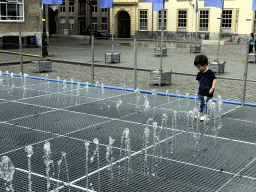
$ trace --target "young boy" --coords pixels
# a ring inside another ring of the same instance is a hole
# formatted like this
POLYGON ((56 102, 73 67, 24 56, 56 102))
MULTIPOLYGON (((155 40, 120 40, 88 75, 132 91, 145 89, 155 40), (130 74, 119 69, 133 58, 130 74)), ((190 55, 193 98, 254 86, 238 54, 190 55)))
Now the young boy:
POLYGON ((205 105, 204 96, 206 96, 206 104, 211 98, 212 100, 214 89, 215 91, 216 83, 216 79, 215 75, 211 69, 208 69, 208 60, 207 56, 203 55, 199 55, 195 57, 194 64, 197 68, 198 70, 196 80, 200 81, 199 82, 199 86, 198 99, 200 106, 199 114, 197 118, 198 118, 203 121, 205 120, 209 120, 209 118, 207 116, 207 106, 205 105))

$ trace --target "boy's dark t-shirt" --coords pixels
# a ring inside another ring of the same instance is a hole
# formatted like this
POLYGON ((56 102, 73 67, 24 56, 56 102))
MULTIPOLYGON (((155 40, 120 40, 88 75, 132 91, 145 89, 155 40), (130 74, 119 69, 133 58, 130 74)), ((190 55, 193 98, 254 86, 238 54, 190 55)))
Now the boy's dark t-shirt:
POLYGON ((209 90, 211 89, 213 80, 216 79, 215 75, 211 69, 208 69, 207 71, 203 73, 204 72, 199 72, 197 75, 196 80, 200 81, 199 82, 199 93, 197 94, 204 96, 213 97, 213 93, 211 94, 209 94, 209 90))

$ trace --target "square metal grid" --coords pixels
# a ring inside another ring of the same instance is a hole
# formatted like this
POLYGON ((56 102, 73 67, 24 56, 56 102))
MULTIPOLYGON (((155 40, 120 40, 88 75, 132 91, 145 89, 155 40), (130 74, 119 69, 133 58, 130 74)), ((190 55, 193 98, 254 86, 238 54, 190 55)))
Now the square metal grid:
MULTIPOLYGON (((256 135, 255 108, 226 104, 222 104, 222 128, 218 131, 218 135, 214 137, 213 132, 207 124, 199 123, 198 128, 205 135, 200 138, 198 147, 200 151, 195 151, 194 129, 187 125, 187 112, 195 107, 195 101, 190 99, 161 96, 156 96, 149 94, 140 94, 140 98, 136 106, 136 95, 132 92, 121 90, 105 89, 80 86, 51 81, 47 79, 36 80, 27 78, 25 82, 22 78, 2 75, 0 103, 1 145, 1 154, 10 157, 15 167, 13 187, 16 191, 28 191, 27 162, 27 154, 23 148, 31 143, 34 149, 34 153, 32 157, 32 185, 34 191, 47 191, 45 168, 43 160, 44 151, 43 146, 47 139, 51 144, 53 166, 51 166, 51 191, 59 187, 60 191, 85 191, 88 185, 88 191, 236 191, 255 191, 254 183, 256 178, 256 156, 255 143, 254 139, 256 135), (67 180, 67 173, 63 162, 58 181, 58 168, 57 163, 63 151, 67 153, 67 157, 70 185, 63 185, 67 180), (129 128, 130 133, 131 155, 129 162, 124 144, 121 140, 125 128, 129 128), (113 149, 112 178, 110 166, 106 159, 106 148, 109 142, 109 135, 114 139, 113 149), (159 143, 154 146, 153 131, 152 123, 146 124, 150 116, 157 124, 159 133, 159 143), (89 160, 97 146, 92 142, 94 138, 99 138, 99 165, 96 158, 92 164, 89 160), (86 175, 86 153, 84 141, 91 141, 88 154, 88 181, 86 175), (145 127, 149 127, 150 135, 147 145, 147 153, 144 144, 144 135, 145 127), (166 129, 162 127, 162 114, 169 116, 166 129), (176 128, 172 123, 174 111, 178 111, 176 128), (150 103, 150 109, 145 111, 144 101, 146 96, 150 103), (147 163, 144 162, 147 156, 147 163)), ((0 179, 0 189, 5 190, 5 181, 0 179)))

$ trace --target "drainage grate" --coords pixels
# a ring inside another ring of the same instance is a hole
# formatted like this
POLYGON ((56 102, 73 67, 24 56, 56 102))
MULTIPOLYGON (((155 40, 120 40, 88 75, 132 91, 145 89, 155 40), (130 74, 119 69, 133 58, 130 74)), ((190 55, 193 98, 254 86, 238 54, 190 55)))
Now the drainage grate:
MULTIPOLYGON (((88 191, 187 191, 255 191, 256 169, 256 153, 255 108, 228 104, 222 104, 221 114, 222 113, 221 125, 216 136, 212 124, 200 122, 196 123, 193 117, 188 119, 188 111, 193 110, 196 105, 195 100, 190 99, 147 94, 140 94, 140 99, 135 93, 123 90, 105 89, 98 87, 90 87, 67 84, 44 80, 26 79, 26 83, 21 78, 2 75, 0 83, 0 108, 1 154, 9 157, 15 167, 15 171, 12 184, 15 191, 28 191, 28 164, 27 153, 23 147, 31 144, 33 148, 33 154, 31 160, 32 180, 32 191, 39 191, 54 190, 58 187, 60 191, 86 191, 88 186, 88 191), (46 168, 44 162, 44 145, 46 141, 50 142, 52 152, 50 158, 54 162, 50 166, 50 189, 47 188, 46 168), (67 153, 67 165, 64 160, 58 167, 63 152, 67 153), (113 140, 112 151, 108 148, 110 136, 113 140), (89 141, 88 155, 84 144, 89 141), (99 139, 98 152, 94 139, 99 139), (146 140, 145 132, 148 128, 150 132, 146 140), (125 133, 126 127, 129 131, 129 138, 125 133), (149 103, 149 108, 146 107, 146 98, 149 103), (94 156, 93 163, 89 160, 94 156), (162 120, 165 115, 167 120, 162 120), (157 122, 157 127, 153 123, 157 122)), ((6 190, 5 181, 1 178, 0 183, 1 192, 6 190)))

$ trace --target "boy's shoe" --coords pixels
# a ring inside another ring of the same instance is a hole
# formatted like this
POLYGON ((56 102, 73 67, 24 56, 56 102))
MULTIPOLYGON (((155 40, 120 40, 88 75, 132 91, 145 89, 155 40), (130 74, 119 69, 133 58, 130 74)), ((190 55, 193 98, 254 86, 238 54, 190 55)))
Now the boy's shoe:
POLYGON ((199 119, 200 121, 200 119, 203 115, 203 113, 202 112, 198 112, 198 115, 195 116, 195 119, 199 119))
POLYGON ((209 121, 210 120, 208 116, 205 114, 200 117, 200 121, 209 121))

